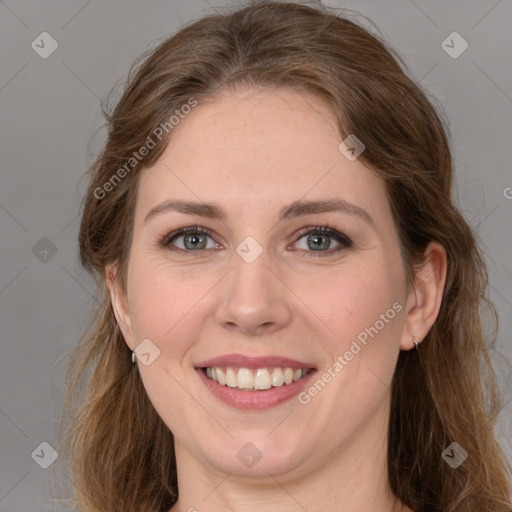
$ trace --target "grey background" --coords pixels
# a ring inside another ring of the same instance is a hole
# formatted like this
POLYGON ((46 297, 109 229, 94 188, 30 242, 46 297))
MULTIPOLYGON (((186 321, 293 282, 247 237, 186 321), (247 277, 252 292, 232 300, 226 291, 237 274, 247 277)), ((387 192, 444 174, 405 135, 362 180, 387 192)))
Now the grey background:
MULTIPOLYGON (((43 441, 55 447, 55 426, 61 405, 65 356, 84 329, 94 298, 93 282, 79 267, 77 256, 78 211, 85 184, 82 174, 105 139, 98 101, 125 75, 135 57, 175 31, 182 24, 223 3, 213 0, 121 1, 77 0, 44 2, 0 0, 1 52, 0 98, 1 162, 0 208, 1 254, 0 299, 1 303, 0 414, 0 511, 17 512, 61 510, 50 502, 49 469, 42 469, 31 455, 43 441), (30 45, 44 30, 50 33, 60 46, 51 56, 43 60, 30 45)), ((512 357, 512 279, 510 221, 512 212, 511 133, 512 109, 511 35, 512 7, 510 0, 454 0, 330 1, 325 4, 357 10, 374 21, 407 62, 411 73, 443 107, 450 124, 457 171, 457 196, 462 211, 476 231, 490 269, 490 294, 500 314, 497 353, 512 357), (440 44, 455 30, 470 44, 467 50, 456 59, 447 54, 440 44)), ((504 365, 500 379, 505 398, 499 424, 499 433, 509 457, 512 453, 512 373, 504 365)))

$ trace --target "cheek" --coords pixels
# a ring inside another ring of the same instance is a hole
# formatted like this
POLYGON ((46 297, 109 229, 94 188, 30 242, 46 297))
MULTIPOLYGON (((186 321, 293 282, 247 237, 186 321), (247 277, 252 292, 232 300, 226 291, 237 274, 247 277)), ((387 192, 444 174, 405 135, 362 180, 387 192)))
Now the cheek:
POLYGON ((129 290, 132 325, 132 330, 139 343, 142 339, 149 338, 164 352, 168 354, 178 355, 184 348, 190 338, 190 331, 200 326, 202 321, 198 316, 202 314, 202 305, 208 293, 218 279, 210 273, 205 272, 202 276, 177 269, 170 268, 167 263, 138 260, 134 258, 129 290))
POLYGON ((360 264, 341 266, 312 281, 308 280, 296 280, 294 290, 310 310, 315 313, 323 332, 330 333, 326 338, 329 342, 328 351, 334 356, 349 348, 353 339, 362 341, 374 339, 394 341, 398 343, 402 317, 399 310, 403 310, 404 297, 401 286, 402 278, 399 269, 386 268, 381 264, 366 265, 360 264))
MULTIPOLYGON (((393 269, 375 265, 373 269, 353 266, 330 276, 325 282, 320 281, 315 288, 309 286, 302 289, 303 296, 310 295, 308 305, 329 328, 330 334, 319 338, 319 345, 328 353, 318 377, 329 383, 324 387, 313 382, 306 391, 314 402, 318 415, 327 414, 323 421, 330 424, 329 417, 336 418, 345 425, 346 433, 358 422, 366 421, 381 405, 391 382, 399 352, 400 336, 404 319, 404 300, 401 273, 393 269), (349 409, 353 418, 349 422, 345 416, 349 409)), ((338 421, 333 421, 331 436, 339 436, 338 421)))
MULTIPOLYGON (((399 338, 392 333, 399 333, 399 315, 385 315, 395 303, 405 300, 401 295, 403 278, 401 266, 388 263, 396 259, 386 257, 384 251, 371 251, 348 258, 337 266, 320 268, 312 275, 306 275, 300 271, 283 268, 283 279, 291 284, 291 292, 287 298, 293 306, 295 318, 292 322, 296 325, 309 324, 309 328, 322 334, 322 349, 335 356, 349 347, 352 341, 359 338, 373 340, 376 326, 380 339, 399 338)), ((223 274, 222 268, 213 269, 209 267, 180 268, 171 265, 161 257, 153 258, 144 255, 143 251, 134 251, 130 265, 128 278, 132 329, 138 343, 147 337, 168 353, 177 353, 194 338, 190 333, 196 329, 198 336, 202 327, 215 310, 216 302, 224 298, 217 295, 215 288, 223 274)))

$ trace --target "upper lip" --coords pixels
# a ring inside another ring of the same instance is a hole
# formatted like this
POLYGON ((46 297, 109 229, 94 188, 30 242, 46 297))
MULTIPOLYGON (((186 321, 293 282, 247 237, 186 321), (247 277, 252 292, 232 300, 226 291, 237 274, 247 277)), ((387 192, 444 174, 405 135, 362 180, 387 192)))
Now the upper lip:
POLYGON ((217 367, 241 367, 251 369, 278 367, 297 369, 307 369, 305 368, 315 369, 314 365, 280 356, 267 356, 251 357, 234 353, 215 357, 199 363, 195 365, 196 368, 217 367))

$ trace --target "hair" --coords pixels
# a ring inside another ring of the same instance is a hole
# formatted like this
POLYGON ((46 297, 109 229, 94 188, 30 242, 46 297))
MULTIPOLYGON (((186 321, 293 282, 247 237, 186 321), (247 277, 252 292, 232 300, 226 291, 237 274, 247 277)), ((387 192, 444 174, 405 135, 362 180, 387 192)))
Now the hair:
POLYGON ((510 511, 511 470, 494 432, 500 405, 499 386, 490 353, 496 338, 496 312, 487 298, 487 269, 473 232, 456 208, 452 196, 453 164, 446 125, 421 87, 407 75, 403 61, 380 36, 333 10, 291 3, 260 1, 198 19, 138 58, 131 68, 121 97, 110 111, 103 106, 108 128, 108 140, 87 172, 89 184, 82 206, 79 246, 81 264, 96 277, 98 304, 84 333, 70 354, 63 411, 59 425, 66 428, 58 453, 70 456, 74 488, 72 502, 86 512, 112 512, 122 510, 144 512, 164 512, 176 502, 178 493, 173 435, 152 406, 115 318, 107 287, 107 266, 115 262, 120 286, 126 290, 126 271, 132 236, 134 210, 141 171, 156 162, 173 134, 168 129, 153 149, 112 185, 112 178, 150 138, 156 141, 155 128, 169 123, 170 116, 193 98, 198 102, 239 85, 310 93, 327 102, 336 118, 341 139, 353 133, 366 145, 359 159, 383 180, 398 234, 406 277, 411 288, 429 242, 436 241, 447 250, 447 276, 440 313, 418 351, 401 351, 393 378, 388 440, 388 477, 393 493, 414 511, 473 512, 510 511), (469 455, 457 469, 452 469, 440 455, 455 440, 469 455), (491 318, 495 330, 486 333, 485 318, 491 318))

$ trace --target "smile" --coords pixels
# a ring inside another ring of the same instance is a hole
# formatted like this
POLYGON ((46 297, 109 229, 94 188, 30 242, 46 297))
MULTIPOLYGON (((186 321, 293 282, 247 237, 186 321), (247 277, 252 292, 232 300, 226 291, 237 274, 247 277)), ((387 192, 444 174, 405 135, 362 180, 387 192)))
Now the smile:
POLYGON ((231 354, 207 360, 195 365, 196 372, 210 393, 223 403, 238 409, 262 410, 274 407, 294 397, 305 387, 306 383, 316 371, 315 367, 307 363, 281 357, 270 356, 258 357, 250 357, 239 354, 231 354))

